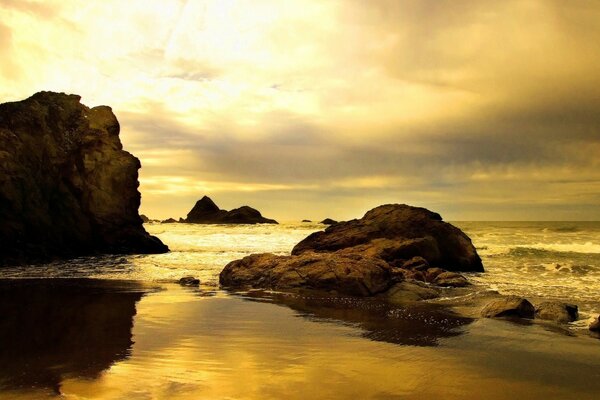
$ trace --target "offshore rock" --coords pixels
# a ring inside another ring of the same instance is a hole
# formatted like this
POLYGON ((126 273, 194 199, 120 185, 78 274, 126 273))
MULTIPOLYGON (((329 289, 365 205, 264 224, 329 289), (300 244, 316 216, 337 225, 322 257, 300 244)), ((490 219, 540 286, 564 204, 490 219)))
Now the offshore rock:
POLYGON ((330 218, 327 218, 323 220, 319 223, 326 225, 332 225, 337 223, 337 221, 330 218))
POLYGON ((322 231, 313 233, 296 245, 292 251, 293 256, 309 251, 318 252, 332 252, 342 249, 356 248, 360 246, 363 251, 371 247, 376 247, 382 259, 393 265, 397 265, 418 256, 426 260, 429 265, 441 267, 449 271, 483 271, 483 265, 469 237, 459 229, 448 223, 442 221, 440 215, 425 209, 406 205, 390 204, 377 207, 367 212, 363 218, 335 224, 322 231))
POLYGON ((119 137, 120 126, 110 107, 104 106, 89 108, 80 103, 80 96, 49 92, 40 92, 23 101, 0 104, 0 264, 45 261, 49 259, 101 253, 161 253, 169 250, 158 238, 149 235, 142 226, 142 220, 138 214, 140 199, 138 178, 139 160, 123 149, 119 137))
POLYGON ((303 288, 328 291, 333 290, 342 294, 358 296, 370 296, 384 291, 389 288, 392 283, 391 276, 391 267, 382 260, 358 254, 336 254, 307 252, 299 256, 279 256, 267 253, 251 255, 227 264, 220 274, 220 284, 232 288, 247 288, 286 289, 303 288))
POLYGON ((277 221, 263 217, 259 211, 248 206, 243 206, 230 211, 221 210, 209 197, 205 196, 198 201, 182 222, 204 224, 257 224, 261 223, 272 224, 277 224, 277 221))

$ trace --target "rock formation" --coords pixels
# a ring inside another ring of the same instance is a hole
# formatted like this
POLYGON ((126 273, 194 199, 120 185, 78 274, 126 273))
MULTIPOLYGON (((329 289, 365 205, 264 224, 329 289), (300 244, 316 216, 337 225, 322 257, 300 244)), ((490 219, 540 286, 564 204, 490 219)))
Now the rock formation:
POLYGON ((559 323, 566 323, 576 321, 578 318, 578 305, 570 304, 552 301, 546 301, 538 305, 535 309, 535 319, 542 319, 552 321, 559 323))
POLYGON ((157 253, 169 251, 164 244, 144 230, 138 211, 140 200, 138 177, 139 160, 123 149, 119 137, 120 126, 110 107, 104 106, 89 108, 80 103, 80 96, 49 92, 40 92, 23 101, 0 104, 0 263, 17 263, 99 253, 157 253))
POLYGON ((229 263, 220 274, 220 284, 233 288, 246 287, 277 289, 304 288, 330 291, 359 296, 370 296, 385 292, 395 284, 408 279, 426 281, 438 286, 465 286, 469 284, 463 276, 440 268, 471 271, 483 271, 481 261, 469 238, 460 230, 449 224, 442 222, 440 216, 424 209, 400 205, 380 206, 368 212, 363 219, 337 223, 324 231, 311 234, 294 248, 291 256, 277 256, 270 254, 255 254, 229 263))
POLYGON ((229 211, 221 210, 209 197, 205 196, 199 200, 188 214, 186 219, 182 221, 187 223, 210 224, 257 224, 262 223, 273 224, 277 224, 277 221, 263 217, 259 211, 248 206, 243 206, 229 211))
POLYGON ((337 221, 330 218, 327 218, 323 220, 319 223, 326 225, 332 225, 337 223, 337 221))
POLYGON ((482 262, 470 240, 462 231, 450 224, 442 221, 441 215, 422 208, 413 207, 406 205, 390 204, 377 207, 367 212, 363 218, 335 224, 322 231, 311 234, 294 247, 292 254, 297 255, 306 251, 329 252, 360 246, 367 248, 376 247, 380 257, 393 265, 416 256, 423 257, 431 266, 438 266, 450 271, 483 271, 482 262))
POLYGON ((512 318, 520 318, 533 319, 535 314, 535 308, 528 300, 515 296, 507 296, 507 297, 495 300, 486 305, 482 311, 481 315, 486 318, 501 318, 505 317, 512 318))

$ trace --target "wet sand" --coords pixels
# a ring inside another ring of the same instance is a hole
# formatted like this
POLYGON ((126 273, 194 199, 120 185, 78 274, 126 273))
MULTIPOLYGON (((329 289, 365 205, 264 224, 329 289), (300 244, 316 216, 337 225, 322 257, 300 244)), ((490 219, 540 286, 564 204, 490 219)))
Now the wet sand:
POLYGON ((409 308, 385 305, 376 301, 347 298, 259 293, 232 294, 212 287, 184 288, 175 284, 101 280, 43 279, 39 280, 0 280, 0 398, 21 399, 51 398, 60 395, 68 399, 399 399, 567 399, 595 399, 600 388, 600 338, 542 324, 519 324, 511 322, 461 317, 438 305, 423 305, 409 308))

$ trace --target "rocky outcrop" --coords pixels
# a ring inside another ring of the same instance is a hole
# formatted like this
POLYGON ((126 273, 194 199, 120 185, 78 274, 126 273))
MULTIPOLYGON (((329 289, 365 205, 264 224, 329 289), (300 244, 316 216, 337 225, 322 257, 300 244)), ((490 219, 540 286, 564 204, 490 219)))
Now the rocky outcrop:
POLYGON ((202 199, 198 200, 183 222, 189 223, 208 224, 257 224, 261 223, 272 224, 277 224, 277 221, 263 217, 259 211, 248 206, 243 206, 230 211, 222 210, 208 197, 204 196, 202 199))
MULTIPOLYGON (((468 237, 458 229, 435 218, 435 214, 420 208, 396 205, 379 207, 371 211, 361 220, 338 223, 321 232, 311 235, 296 246, 291 256, 277 256, 270 254, 256 254, 229 263, 220 274, 220 284, 233 288, 246 287, 276 289, 305 288, 334 291, 357 296, 370 296, 384 292, 396 284, 409 280, 427 282, 437 286, 460 287, 470 284, 462 275, 432 266, 447 263, 452 267, 462 267, 468 270, 482 269, 480 260, 468 237), (382 213, 382 207, 388 212, 382 213)), ((399 293, 395 297, 422 299, 417 293, 406 294, 407 288, 417 289, 404 284, 402 293, 397 287, 393 290, 399 293)))
POLYGON ((501 318, 505 317, 533 319, 534 318, 535 310, 534 306, 527 300, 516 296, 507 296, 507 297, 495 300, 486 305, 482 311, 481 315, 486 318, 501 318))
POLYGON ((392 265, 400 265, 415 256, 423 257, 430 265, 440 267, 450 271, 483 271, 482 262, 468 236, 459 229, 448 223, 442 221, 440 215, 425 209, 405 205, 391 204, 378 207, 367 212, 363 218, 335 224, 322 231, 313 233, 294 247, 291 254, 298 255, 307 251, 322 252, 330 252, 350 248, 371 249, 378 252, 380 257, 392 265))
POLYGON ((546 301, 548 302, 543 302, 538 305, 535 310, 535 318, 552 321, 559 323, 566 323, 576 321, 578 318, 578 306, 576 305, 552 301, 546 301))
POLYGON ((0 222, 0 241, 2 248, 0 263, 16 263, 99 253, 157 253, 169 251, 166 246, 144 230, 138 211, 140 200, 138 177, 139 160, 123 149, 119 137, 120 125, 109 106, 89 108, 80 103, 80 96, 49 92, 40 92, 25 100, 0 105, 0 222))
POLYGON ((389 288, 392 283, 390 266, 382 260, 358 254, 339 254, 307 252, 299 256, 278 256, 266 253, 260 254, 254 254, 229 263, 220 274, 220 283, 225 286, 235 288, 252 287, 256 288, 283 289, 304 288, 328 291, 332 290, 342 294, 358 296, 370 296, 384 291, 389 288))

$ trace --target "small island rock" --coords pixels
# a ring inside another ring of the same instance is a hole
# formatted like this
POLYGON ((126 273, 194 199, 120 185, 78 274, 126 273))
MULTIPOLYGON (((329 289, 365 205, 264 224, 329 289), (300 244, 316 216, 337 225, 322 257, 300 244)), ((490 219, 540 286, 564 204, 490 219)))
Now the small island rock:
POLYGON ((326 225, 333 225, 337 223, 337 221, 330 218, 327 218, 323 220, 319 223, 326 225))
POLYGON ((205 224, 257 224, 261 223, 270 224, 277 224, 277 221, 263 217, 259 211, 248 206, 243 206, 230 211, 222 210, 207 196, 203 196, 194 206, 183 221, 188 223, 205 224))

